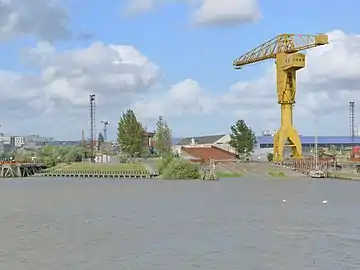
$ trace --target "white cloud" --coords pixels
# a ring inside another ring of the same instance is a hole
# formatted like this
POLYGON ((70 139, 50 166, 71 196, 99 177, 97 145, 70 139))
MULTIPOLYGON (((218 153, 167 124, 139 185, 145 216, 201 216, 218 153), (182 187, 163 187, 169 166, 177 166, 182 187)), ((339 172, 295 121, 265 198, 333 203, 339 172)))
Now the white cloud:
POLYGON ((126 9, 129 13, 134 14, 148 11, 160 5, 178 3, 184 3, 189 5, 192 10, 192 19, 195 24, 199 26, 216 25, 232 25, 244 23, 251 21, 256 21, 262 17, 258 0, 221 0, 223 1, 215 0, 182 0, 178 1, 150 0, 129 0, 128 5, 126 9))
POLYGON ((159 0, 131 0, 133 1, 129 1, 127 8, 126 8, 129 13, 137 13, 144 12, 148 11, 152 9, 157 5, 159 4, 158 1, 159 0))
POLYGON ((131 106, 137 113, 141 119, 152 119, 156 118, 160 115, 166 115, 166 117, 172 117, 193 116, 207 114, 213 112, 217 105, 217 99, 204 89, 202 89, 198 83, 191 79, 186 79, 178 83, 177 83, 170 87, 169 91, 153 98, 137 101, 131 106))
POLYGON ((61 6, 59 1, 55 0, 0 0, 0 40, 7 40, 19 37, 20 36, 32 36, 42 40, 46 40, 53 41, 59 39, 69 38, 71 34, 67 27, 68 19, 68 12, 61 6))
POLYGON ((67 101, 73 105, 85 105, 88 101, 88 95, 95 92, 104 104, 109 101, 113 102, 119 98, 120 92, 122 96, 119 102, 126 102, 126 97, 145 91, 156 83, 160 77, 160 69, 132 46, 108 45, 98 42, 86 48, 72 50, 59 52, 49 44, 41 43, 35 48, 31 49, 25 53, 25 59, 32 65, 40 70, 41 74, 41 80, 44 94, 51 99, 62 99, 67 101))
MULTIPOLYGON (((314 132, 315 114, 318 119, 321 133, 336 134, 348 134, 348 102, 353 101, 360 104, 360 49, 360 35, 346 34, 338 29, 329 33, 330 44, 325 46, 312 49, 307 52, 307 66, 298 73, 297 101, 294 111, 295 125, 301 133, 310 134, 314 132)), ((226 129, 227 125, 238 118, 244 118, 258 131, 269 128, 278 128, 280 121, 280 109, 277 103, 275 84, 275 71, 274 66, 270 66, 259 79, 252 81, 243 81, 235 83, 225 92, 217 96, 204 89, 195 81, 187 79, 175 85, 166 93, 148 100, 135 102, 134 107, 144 119, 155 118, 162 113, 165 117, 180 119, 180 117, 187 118, 187 124, 188 130, 200 130, 204 118, 198 121, 194 118, 190 121, 189 114, 208 115, 206 125, 219 126, 218 130, 226 129)))
POLYGON ((257 0, 224 0, 220 1, 216 0, 203 0, 201 4, 198 8, 194 13, 194 22, 200 25, 225 25, 242 23, 250 21, 255 21, 261 18, 261 14, 259 5, 257 0))
MULTIPOLYGON (((0 103, 18 105, 11 109, 14 117, 20 118, 26 116, 29 121, 33 122, 41 119, 42 123, 47 123, 52 126, 54 132, 65 133, 71 130, 64 130, 63 127, 54 126, 53 119, 64 119, 77 115, 77 126, 87 127, 89 93, 95 93, 97 98, 98 116, 109 118, 115 122, 120 115, 122 110, 143 94, 148 92, 150 88, 156 84, 161 77, 160 69, 132 46, 116 45, 107 45, 99 42, 93 44, 86 48, 64 51, 58 51, 48 43, 39 43, 37 47, 27 50, 23 56, 28 65, 34 69, 36 75, 24 75, 13 72, 0 71, 0 87, 3 91, 0 99, 0 103)), ((2 123, 3 127, 12 125, 2 123)), ((3 111, 10 112, 3 107, 3 111)), ((31 127, 36 130, 39 128, 31 127)))

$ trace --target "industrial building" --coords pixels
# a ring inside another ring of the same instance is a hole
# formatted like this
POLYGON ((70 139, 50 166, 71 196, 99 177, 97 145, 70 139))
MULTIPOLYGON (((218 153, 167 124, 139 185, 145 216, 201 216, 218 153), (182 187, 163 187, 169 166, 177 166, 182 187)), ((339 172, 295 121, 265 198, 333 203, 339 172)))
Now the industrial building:
POLYGON ((215 135, 185 138, 181 140, 175 145, 173 150, 183 158, 188 159, 195 161, 208 160, 212 159, 219 160, 227 160, 236 158, 233 148, 229 144, 230 136, 225 134, 218 134, 220 135, 215 135))
MULTIPOLYGON (((182 156, 200 157, 204 157, 216 159, 227 159, 233 158, 235 152, 233 148, 229 145, 230 137, 228 134, 218 134, 220 135, 215 135, 196 137, 191 137, 180 140, 174 147, 174 152, 175 152, 182 156), (225 151, 227 153, 225 158, 225 151)), ((340 136, 317 136, 318 148, 328 148, 335 147, 339 149, 344 148, 349 148, 355 145, 360 145, 360 137, 340 136)), ((263 133, 263 136, 257 136, 257 146, 252 155, 258 159, 266 159, 267 153, 272 152, 274 145, 274 137, 269 133, 263 133)), ((301 143, 303 148, 306 152, 314 148, 316 140, 315 136, 300 136, 301 143)))
MULTIPOLYGON (((360 145, 360 137, 357 136, 353 138, 349 136, 318 136, 317 138, 318 148, 329 148, 334 145, 337 148, 344 148, 351 147, 355 144, 356 145, 360 145)), ((257 136, 258 148, 274 148, 274 142, 272 141, 275 139, 271 136, 257 136)), ((315 136, 300 136, 301 143, 303 148, 314 148, 316 140, 315 136)))

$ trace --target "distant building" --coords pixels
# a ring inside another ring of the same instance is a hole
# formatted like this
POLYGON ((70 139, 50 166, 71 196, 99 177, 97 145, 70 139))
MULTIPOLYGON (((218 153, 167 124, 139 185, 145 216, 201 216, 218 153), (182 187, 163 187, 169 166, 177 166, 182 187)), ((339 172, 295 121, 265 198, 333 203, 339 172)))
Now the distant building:
POLYGON ((174 147, 175 152, 179 153, 181 148, 184 147, 207 147, 214 146, 223 150, 233 153, 235 153, 234 149, 231 147, 229 143, 230 139, 230 135, 228 134, 221 134, 217 135, 202 136, 196 137, 190 137, 183 139, 177 143, 174 147))
POLYGON ((80 146, 82 145, 82 141, 81 140, 79 141, 56 141, 44 142, 44 145, 59 146, 74 146, 72 147, 80 146))
MULTIPOLYGON (((352 146, 352 138, 349 136, 318 136, 317 141, 319 149, 320 148, 329 148, 332 146, 334 146, 338 148, 347 148, 352 146)), ((275 147, 273 142, 274 138, 270 136, 259 136, 258 138, 257 136, 258 147, 261 148, 271 148, 275 147)), ((309 148, 314 148, 316 139, 315 136, 300 136, 301 144, 304 149, 309 148)), ((354 143, 357 145, 360 145, 360 137, 356 136, 354 139, 354 143)))
POLYGON ((43 137, 38 134, 34 135, 28 135, 24 136, 25 140, 25 142, 50 142, 54 140, 52 137, 43 137))
POLYGON ((0 143, 0 155, 5 154, 3 153, 7 153, 11 151, 13 147, 12 148, 11 144, 2 142, 1 140, 0 143))
POLYGON ((262 136, 275 136, 275 135, 277 131, 278 130, 262 130, 262 136))
POLYGON ((25 143, 25 138, 22 136, 11 136, 10 139, 10 144, 14 147, 20 147, 24 145, 25 143))
POLYGON ((153 132, 146 132, 146 133, 144 137, 144 147, 148 148, 154 146, 153 144, 155 133, 153 132))
POLYGON ((6 144, 11 144, 11 137, 9 136, 4 136, 3 133, 1 137, 0 135, 0 142, 2 142, 6 144))
POLYGON ((190 137, 183 139, 176 144, 173 149, 178 154, 183 158, 198 162, 204 161, 212 159, 219 161, 220 160, 231 160, 236 158, 235 152, 233 148, 229 144, 230 136, 226 134, 220 134, 218 135, 214 135, 195 137, 190 137))

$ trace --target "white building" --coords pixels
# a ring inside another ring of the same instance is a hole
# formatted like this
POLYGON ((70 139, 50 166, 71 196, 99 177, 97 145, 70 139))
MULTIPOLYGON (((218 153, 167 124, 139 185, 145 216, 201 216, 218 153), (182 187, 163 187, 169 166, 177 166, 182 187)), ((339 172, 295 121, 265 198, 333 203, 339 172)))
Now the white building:
POLYGON ((207 147, 214 146, 229 152, 234 153, 235 153, 235 151, 229 144, 230 139, 230 135, 228 134, 222 134, 220 135, 215 135, 196 137, 192 137, 186 138, 182 140, 173 147, 174 152, 180 154, 181 154, 181 148, 184 147, 192 147, 190 148, 199 147, 207 147))
POLYGON ((0 136, 0 142, 4 143, 5 144, 11 144, 11 137, 9 136, 0 136))
POLYGON ((13 136, 11 137, 10 138, 10 142, 12 146, 19 147, 23 146, 25 143, 25 138, 22 136, 13 136))

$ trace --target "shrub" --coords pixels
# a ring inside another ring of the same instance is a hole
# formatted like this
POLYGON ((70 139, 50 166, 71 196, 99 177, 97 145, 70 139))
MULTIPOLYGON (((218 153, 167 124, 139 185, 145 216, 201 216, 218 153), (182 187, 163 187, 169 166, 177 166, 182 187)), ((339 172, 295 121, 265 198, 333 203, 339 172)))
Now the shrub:
POLYGON ((274 154, 272 153, 268 153, 267 156, 268 161, 271 162, 272 162, 274 158, 274 154))
POLYGON ((49 157, 45 157, 44 159, 44 163, 47 168, 48 168, 52 167, 56 165, 56 163, 54 159, 49 157))
POLYGON ((198 179, 200 178, 200 174, 199 169, 197 165, 185 160, 173 159, 172 159, 163 170, 162 177, 168 179, 177 179, 181 180, 190 179, 198 179))
POLYGON ((162 175, 164 170, 174 159, 174 157, 170 155, 169 156, 165 156, 161 158, 157 167, 158 172, 161 176, 162 175))

